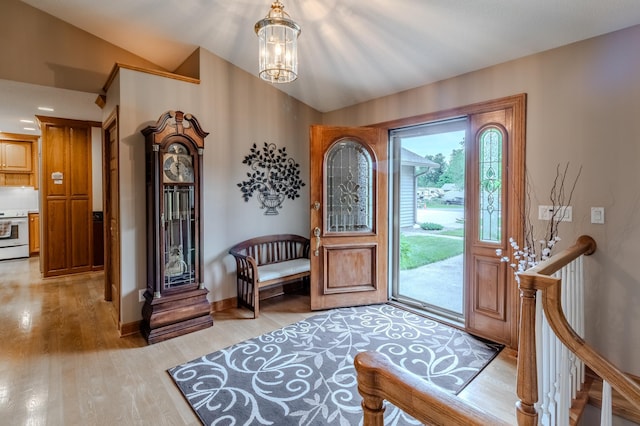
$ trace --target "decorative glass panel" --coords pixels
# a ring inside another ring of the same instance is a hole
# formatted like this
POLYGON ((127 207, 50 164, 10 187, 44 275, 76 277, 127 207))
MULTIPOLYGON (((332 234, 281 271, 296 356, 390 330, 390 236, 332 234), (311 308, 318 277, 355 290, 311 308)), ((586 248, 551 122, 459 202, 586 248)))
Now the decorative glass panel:
POLYGON ((479 144, 480 152, 479 165, 480 195, 479 200, 480 204, 479 209, 480 218, 479 223, 479 237, 481 241, 496 242, 501 242, 502 232, 501 226, 502 220, 502 185, 503 187, 502 158, 503 134, 497 128, 489 128, 482 131, 479 138, 479 144))
POLYGON ((164 221, 163 225, 165 248, 164 258, 165 266, 164 282, 165 290, 182 285, 193 283, 195 278, 195 261, 196 257, 195 238, 194 197, 194 186, 179 186, 164 186, 164 221))
POLYGON ((333 146, 328 153, 325 168, 327 199, 327 232, 370 232, 373 228, 373 166, 371 157, 368 151, 358 141, 346 140, 333 146))

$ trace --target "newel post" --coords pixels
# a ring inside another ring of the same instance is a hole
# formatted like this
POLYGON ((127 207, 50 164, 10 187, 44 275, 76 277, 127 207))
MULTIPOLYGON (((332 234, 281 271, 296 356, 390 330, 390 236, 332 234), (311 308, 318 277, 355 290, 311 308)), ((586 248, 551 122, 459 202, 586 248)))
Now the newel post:
POLYGON ((363 411, 363 426, 384 426, 384 414, 385 408, 383 404, 383 398, 379 396, 379 384, 376 376, 384 366, 380 364, 380 361, 373 358, 371 354, 366 352, 362 352, 357 354, 354 360, 354 366, 357 372, 358 390, 363 399, 361 404, 363 411))
POLYGON ((519 400, 516 404, 516 412, 518 426, 536 426, 538 422, 538 414, 534 405, 538 399, 537 367, 535 333, 536 309, 536 291, 534 287, 534 277, 523 274, 519 276, 520 280, 519 286, 520 292, 520 316, 519 339, 517 367, 517 393, 519 400))

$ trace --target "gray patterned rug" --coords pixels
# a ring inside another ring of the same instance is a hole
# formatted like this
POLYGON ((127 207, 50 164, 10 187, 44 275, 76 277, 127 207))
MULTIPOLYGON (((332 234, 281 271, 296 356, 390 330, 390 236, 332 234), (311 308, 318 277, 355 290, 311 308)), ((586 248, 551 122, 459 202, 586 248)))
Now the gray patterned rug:
MULTIPOLYGON (((360 351, 373 350, 387 354, 394 362, 454 394, 460 392, 500 351, 501 345, 489 344, 461 331, 389 305, 374 305, 361 307, 335 309, 207 355, 168 370, 170 375, 202 422, 207 425, 362 425, 361 397, 358 393, 353 358, 360 351)), ((386 404, 385 425, 420 424, 390 404, 386 404)))

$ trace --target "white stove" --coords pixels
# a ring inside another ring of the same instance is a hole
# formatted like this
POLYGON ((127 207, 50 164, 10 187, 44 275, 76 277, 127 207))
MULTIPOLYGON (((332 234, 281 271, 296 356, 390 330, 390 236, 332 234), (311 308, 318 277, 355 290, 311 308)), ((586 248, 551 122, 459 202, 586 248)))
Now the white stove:
POLYGON ((29 235, 28 214, 28 210, 0 210, 0 260, 5 259, 21 258, 29 256, 29 235))

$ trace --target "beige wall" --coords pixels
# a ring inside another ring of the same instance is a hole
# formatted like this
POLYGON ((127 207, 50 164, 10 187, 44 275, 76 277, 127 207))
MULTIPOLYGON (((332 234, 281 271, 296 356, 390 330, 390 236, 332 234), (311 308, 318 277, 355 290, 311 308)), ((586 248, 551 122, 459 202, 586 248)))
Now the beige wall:
POLYGON ((100 93, 115 62, 155 69, 163 69, 148 61, 39 10, 17 0, 0 0, 0 15, 3 19, 0 28, 0 42, 3 52, 3 58, 0 62, 0 78, 10 80, 87 92, 100 93))
MULTIPOLYGON (((570 162, 573 177, 581 165, 583 169, 572 203, 574 222, 561 224, 560 233, 566 245, 582 233, 593 235, 599 246, 598 252, 588 260, 587 339, 614 362, 630 372, 640 375, 640 276, 636 270, 640 255, 640 135, 640 50, 640 25, 628 29, 460 76, 444 81, 325 114, 323 123, 335 125, 363 125, 422 114, 524 92, 528 94, 527 131, 527 169, 535 192, 533 205, 546 204, 557 164, 570 162), (590 209, 593 205, 606 208, 606 223, 601 225, 590 224, 590 209)), ((533 222, 539 228, 545 224, 534 217, 533 222)))
POLYGON ((123 69, 108 94, 105 119, 115 106, 112 96, 120 100, 120 192, 122 292, 122 322, 129 323, 141 319, 141 304, 138 300, 138 290, 146 286, 146 261, 144 139, 139 130, 156 121, 166 110, 180 110, 193 114, 209 134, 205 141, 203 176, 203 195, 205 284, 210 291, 209 300, 216 301, 235 297, 235 264, 226 251, 237 242, 260 235, 278 233, 295 233, 307 235, 309 218, 308 186, 304 187, 298 200, 285 200, 278 216, 265 216, 255 197, 245 203, 236 184, 244 179, 249 168, 241 163, 253 143, 273 142, 279 147, 286 147, 290 156, 300 163, 303 180, 308 184, 309 157, 308 140, 308 126, 322 121, 319 113, 205 50, 200 48, 201 84, 193 84, 123 69))

